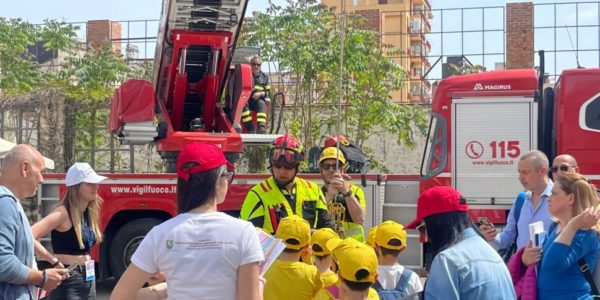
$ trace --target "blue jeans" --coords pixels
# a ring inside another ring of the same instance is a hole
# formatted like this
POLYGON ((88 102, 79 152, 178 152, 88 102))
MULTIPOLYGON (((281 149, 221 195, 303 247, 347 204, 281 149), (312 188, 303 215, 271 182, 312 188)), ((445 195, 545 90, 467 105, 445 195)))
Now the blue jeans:
POLYGON ((96 287, 95 280, 90 281, 86 281, 85 274, 85 266, 78 266, 76 269, 69 273, 69 278, 65 280, 55 289, 50 292, 48 299, 51 300, 95 300, 96 296, 96 287))

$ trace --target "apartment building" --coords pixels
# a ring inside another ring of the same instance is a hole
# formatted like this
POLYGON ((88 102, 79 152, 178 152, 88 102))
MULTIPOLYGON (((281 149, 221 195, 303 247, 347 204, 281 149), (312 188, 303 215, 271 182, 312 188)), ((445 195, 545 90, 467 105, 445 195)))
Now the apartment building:
POLYGON ((408 77, 403 88, 399 91, 393 93, 392 98, 394 102, 401 103, 424 104, 431 102, 431 83, 422 77, 431 66, 428 57, 431 46, 425 35, 431 31, 430 21, 433 17, 429 0, 321 0, 324 5, 335 7, 339 11, 345 1, 346 12, 359 14, 367 20, 367 27, 380 33, 382 44, 390 44, 401 51, 401 55, 393 58, 407 71, 408 77))

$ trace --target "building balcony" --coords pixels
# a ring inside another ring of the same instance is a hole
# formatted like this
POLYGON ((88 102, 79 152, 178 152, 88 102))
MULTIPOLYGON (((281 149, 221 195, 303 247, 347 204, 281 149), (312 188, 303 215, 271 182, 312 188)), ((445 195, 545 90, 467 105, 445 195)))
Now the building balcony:
POLYGON ((419 55, 416 55, 412 54, 414 55, 410 55, 410 62, 413 64, 417 64, 421 65, 423 62, 423 57, 419 55))
POLYGON ((432 28, 430 23, 427 19, 423 19, 424 28, 424 32, 427 33, 431 32, 432 28))
POLYGON ((426 57, 421 61, 423 61, 423 65, 427 68, 431 68, 431 64, 427 58, 426 57))
POLYGON ((420 11, 419 14, 422 14, 423 19, 432 19, 433 15, 431 11, 431 7, 429 1, 425 0, 413 0, 413 15, 415 14, 414 10, 420 11))
POLYGON ((425 46, 427 52, 428 54, 431 50, 431 45, 427 39, 425 38, 423 42, 424 47, 425 46))

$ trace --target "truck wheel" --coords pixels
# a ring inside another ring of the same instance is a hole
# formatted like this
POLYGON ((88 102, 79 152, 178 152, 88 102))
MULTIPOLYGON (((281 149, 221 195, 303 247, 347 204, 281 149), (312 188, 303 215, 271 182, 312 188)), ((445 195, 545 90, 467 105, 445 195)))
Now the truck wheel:
POLYGON ((131 257, 147 233, 155 226, 163 222, 162 220, 150 218, 142 218, 124 224, 116 233, 109 249, 109 260, 110 268, 115 279, 118 280, 124 272, 130 262, 131 257))

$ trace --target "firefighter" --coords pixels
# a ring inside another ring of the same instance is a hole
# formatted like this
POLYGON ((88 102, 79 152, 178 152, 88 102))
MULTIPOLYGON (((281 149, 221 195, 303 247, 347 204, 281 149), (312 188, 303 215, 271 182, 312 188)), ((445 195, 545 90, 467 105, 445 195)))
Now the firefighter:
POLYGON ((362 224, 364 220, 366 205, 362 188, 349 182, 350 177, 345 174, 346 159, 343 153, 335 147, 328 147, 322 151, 319 161, 319 167, 322 178, 324 182, 322 189, 327 201, 330 213, 333 211, 332 204, 338 203, 342 205, 343 209, 343 217, 341 221, 342 228, 337 228, 338 234, 342 234, 346 237, 351 237, 360 242, 364 242, 364 230, 362 224))
POLYGON ((242 121, 248 133, 254 133, 255 131, 254 125, 252 121, 251 111, 256 111, 256 116, 257 128, 256 132, 260 134, 266 133, 266 102, 269 101, 270 85, 268 76, 263 72, 261 70, 262 61, 258 56, 254 56, 251 60, 251 65, 253 76, 253 80, 254 88, 247 105, 243 108, 242 115, 242 121))
POLYGON ((304 153, 301 143, 291 135, 286 134, 274 140, 273 145, 269 152, 269 166, 272 176, 251 188, 244 201, 241 211, 241 218, 249 221, 269 233, 274 234, 281 219, 287 216, 296 215, 308 221, 312 229, 332 227, 333 225, 328 215, 325 198, 318 185, 297 176, 299 165, 304 159, 304 153))

